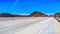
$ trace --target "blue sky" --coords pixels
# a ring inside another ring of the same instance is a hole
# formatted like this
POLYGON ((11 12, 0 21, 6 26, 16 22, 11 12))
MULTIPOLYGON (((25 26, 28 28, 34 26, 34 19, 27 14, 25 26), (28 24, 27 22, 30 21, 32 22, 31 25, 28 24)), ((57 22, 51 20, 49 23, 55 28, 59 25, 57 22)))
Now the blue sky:
POLYGON ((46 14, 54 14, 58 12, 60 12, 60 0, 0 0, 0 13, 4 12, 8 13, 17 14, 29 14, 35 11, 39 11, 46 14))

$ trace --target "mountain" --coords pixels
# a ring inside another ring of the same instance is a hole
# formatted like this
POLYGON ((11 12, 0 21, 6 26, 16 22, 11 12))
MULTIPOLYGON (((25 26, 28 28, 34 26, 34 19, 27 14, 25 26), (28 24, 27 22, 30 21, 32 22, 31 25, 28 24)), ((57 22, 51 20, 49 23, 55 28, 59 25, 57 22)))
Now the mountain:
POLYGON ((29 15, 22 15, 16 14, 4 13, 0 13, 0 17, 29 17, 29 15))
POLYGON ((48 17, 48 15, 42 13, 37 11, 34 12, 29 15, 22 15, 16 14, 4 13, 0 13, 0 17, 48 17))
POLYGON ((16 14, 12 14, 14 18, 15 17, 20 17, 21 15, 16 14))
POLYGON ((55 17, 60 17, 60 12, 53 15, 55 17))
POLYGON ((36 12, 34 12, 28 16, 32 17, 47 17, 49 16, 40 12, 35 11, 36 12))
POLYGON ((20 15, 16 14, 12 14, 6 13, 0 13, 0 17, 20 17, 20 15))

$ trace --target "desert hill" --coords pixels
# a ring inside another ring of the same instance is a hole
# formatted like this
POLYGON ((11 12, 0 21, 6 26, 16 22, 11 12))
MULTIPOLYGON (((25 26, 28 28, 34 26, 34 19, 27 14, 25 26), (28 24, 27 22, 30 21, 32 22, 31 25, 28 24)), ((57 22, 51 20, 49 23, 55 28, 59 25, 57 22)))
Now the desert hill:
POLYGON ((32 13, 28 16, 33 17, 47 17, 49 16, 40 12, 36 12, 38 11, 32 13))
POLYGON ((53 15, 55 17, 60 17, 60 12, 53 15))

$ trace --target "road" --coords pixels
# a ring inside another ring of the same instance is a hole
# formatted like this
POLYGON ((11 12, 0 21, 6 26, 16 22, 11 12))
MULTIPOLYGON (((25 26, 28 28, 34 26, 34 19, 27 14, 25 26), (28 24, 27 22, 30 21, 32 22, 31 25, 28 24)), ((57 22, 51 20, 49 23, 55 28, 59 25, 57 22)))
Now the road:
MULTIPOLYGON (((58 34, 56 33, 60 34, 58 31, 60 29, 56 30, 58 29, 56 28, 58 23, 60 22, 58 22, 52 17, 19 17, 17 18, 0 18, 1 22, 0 20, 0 34, 58 34), (56 23, 57 23, 57 24, 56 25, 56 23)), ((59 24, 58 26, 60 26, 59 24)))

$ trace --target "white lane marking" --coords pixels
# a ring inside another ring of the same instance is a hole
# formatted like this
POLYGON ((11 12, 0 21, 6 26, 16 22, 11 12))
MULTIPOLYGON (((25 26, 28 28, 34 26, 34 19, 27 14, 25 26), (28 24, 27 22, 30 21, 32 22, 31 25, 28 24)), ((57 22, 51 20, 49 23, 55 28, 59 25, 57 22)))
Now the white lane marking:
POLYGON ((55 20, 51 19, 49 20, 48 20, 47 24, 37 33, 39 34, 56 34, 54 28, 54 21, 55 20))

